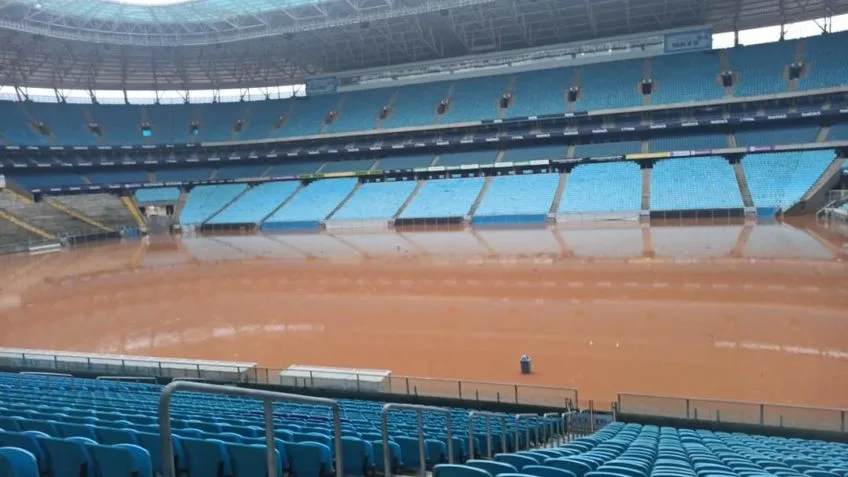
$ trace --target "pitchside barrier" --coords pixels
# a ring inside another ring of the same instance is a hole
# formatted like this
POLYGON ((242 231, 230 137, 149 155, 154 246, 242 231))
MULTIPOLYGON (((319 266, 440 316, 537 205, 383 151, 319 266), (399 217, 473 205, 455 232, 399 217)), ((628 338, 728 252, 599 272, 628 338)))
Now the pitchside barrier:
POLYGON ((623 393, 618 395, 616 406, 619 413, 630 415, 644 415, 709 422, 741 424, 835 432, 848 432, 846 409, 819 408, 725 400, 687 398, 623 393))

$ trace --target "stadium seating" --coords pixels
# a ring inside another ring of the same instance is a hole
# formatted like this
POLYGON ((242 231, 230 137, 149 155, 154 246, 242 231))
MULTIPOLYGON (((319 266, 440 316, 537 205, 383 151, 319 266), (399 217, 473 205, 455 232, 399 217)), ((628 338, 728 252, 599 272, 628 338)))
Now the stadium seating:
POLYGON ((554 145, 550 146, 543 146, 520 148, 505 150, 500 162, 527 162, 535 160, 545 160, 564 159, 566 156, 566 146, 562 145, 554 145))
POLYGON ((468 79, 455 82, 452 94, 450 98, 450 107, 440 120, 441 123, 455 123, 498 118, 498 102, 508 85, 509 77, 503 75, 468 79))
POLYGON ((403 219, 420 218, 463 217, 467 215, 478 196, 485 181, 481 176, 473 178, 464 178, 427 181, 399 217, 403 219))
POLYGON ((515 81, 512 104, 506 113, 507 117, 541 116, 541 115, 562 113, 567 111, 566 92, 572 85, 575 70, 568 68, 554 68, 556 69, 538 70, 515 74, 515 81))
MULTIPOLYGON (((162 387, 153 385, 61 378, 29 377, 0 373, 0 394, 3 404, 0 411, 0 447, 11 446, 21 448, 33 454, 36 465, 43 475, 78 476, 81 467, 127 469, 131 472, 86 475, 136 475, 143 477, 161 473, 163 465, 156 404, 162 387), (68 393, 65 386, 73 386, 73 393, 68 393)), ((260 401, 180 392, 172 397, 171 410, 175 465, 179 472, 199 476, 210 475, 264 476, 264 422, 260 401), (248 469, 256 469, 256 473, 246 473, 248 469)), ((280 470, 306 477, 326 476, 332 471, 335 455, 329 409, 325 407, 278 402, 274 407, 275 434, 280 470)), ((371 469, 382 464, 382 436, 379 426, 382 403, 354 400, 340 400, 345 475, 369 475, 371 469)), ((481 454, 486 438, 484 420, 476 420, 473 427, 476 455, 468 455, 468 409, 451 409, 453 440, 447 441, 444 415, 424 413, 424 426, 428 468, 447 461, 447 445, 452 445, 458 463, 481 454)), ((390 458, 397 470, 414 471, 419 465, 416 417, 414 412, 396 411, 389 415, 390 458)), ((539 418, 533 422, 506 420, 507 450, 515 450, 515 430, 537 429, 542 422, 539 418)), ((497 418, 490 421, 494 449, 501 449, 501 421, 497 418)), ((522 431, 519 436, 523 448, 529 444, 522 431)))
POLYGON ((84 116, 82 106, 75 104, 63 104, 31 102, 23 106, 30 116, 46 124, 50 129, 58 144, 81 145, 97 145, 99 142, 96 136, 88 130, 87 123, 84 116))
POLYGON ((258 224, 292 195, 301 184, 297 181, 283 181, 281 182, 268 182, 257 185, 249 189, 236 200, 211 218, 206 223, 210 225, 239 224, 258 224))
POLYGON ((206 104, 200 105, 196 110, 196 119, 199 123, 200 129, 199 137, 206 141, 226 141, 239 139, 238 135, 232 130, 238 120, 243 120, 245 112, 248 103, 236 102, 222 102, 215 104, 206 104))
POLYGON ((85 106, 86 115, 100 126, 103 132, 103 143, 109 145, 126 145, 139 144, 147 142, 142 136, 141 131, 142 114, 140 106, 124 105, 109 105, 93 104, 85 106))
POLYGON ((335 220, 364 220, 391 219, 397 212, 416 187, 416 181, 401 181, 396 182, 365 183, 359 189, 330 219, 335 220))
POLYGON ((700 53, 665 55, 655 57, 651 59, 651 77, 654 87, 651 97, 651 104, 666 104, 713 100, 721 99, 725 93, 717 78, 721 70, 717 53, 713 52, 700 53))
POLYGON ((432 125, 437 117, 437 107, 440 101, 447 99, 450 82, 437 82, 405 86, 398 88, 392 110, 389 116, 381 122, 382 129, 432 125))
POLYGON ((741 194, 733 170, 723 157, 702 157, 700 158, 674 159, 661 160, 654 165, 651 177, 651 192, 650 203, 652 211, 669 211, 711 209, 742 209, 743 205, 741 194))
POLYGON ((296 223, 305 222, 318 222, 325 219, 351 192, 357 184, 356 178, 341 178, 316 181, 308 185, 283 206, 266 219, 265 224, 292 222, 296 223))
POLYGON ((23 246, 25 251, 25 245, 30 242, 42 241, 43 239, 37 235, 23 228, 16 225, 0 216, 0 252, 13 251, 16 247, 23 246))
POLYGON ((360 160, 347 160, 326 162, 321 170, 322 173, 347 172, 362 172, 370 170, 374 166, 375 160, 371 159, 362 159, 360 160))
POLYGON ((262 177, 265 171, 269 169, 269 165, 260 165, 234 166, 222 167, 217 169, 216 179, 226 179, 249 178, 262 177))
POLYGON ((314 162, 296 162, 278 165, 273 166, 267 173, 266 175, 270 177, 274 177, 295 176, 305 174, 313 174, 324 164, 320 161, 316 161, 314 162))
MULTIPOLYGON (((150 124, 152 135, 149 142, 156 144, 183 144, 200 141, 201 136, 193 137, 190 133, 190 125, 194 120, 202 125, 201 106, 193 104, 170 104, 168 105, 149 105, 144 107, 150 124)), ((199 133, 202 134, 202 126, 199 133)))
POLYGON ((504 176, 492 177, 490 185, 475 213, 474 217, 495 216, 544 216, 550 211, 559 181, 559 174, 530 174, 528 175, 504 176))
POLYGON ((395 90, 391 88, 379 88, 367 90, 351 92, 344 95, 344 102, 338 117, 327 129, 328 133, 354 132, 374 129, 377 124, 379 111, 385 106, 389 104, 395 90))
POLYGON ((189 225, 193 225, 197 226, 201 225, 225 206, 242 194, 247 188, 247 184, 225 184, 221 185, 200 186, 193 188, 189 194, 179 219, 179 223, 184 226, 189 225))
POLYGON ((290 115, 288 119, 281 129, 275 132, 274 136, 281 137, 287 137, 306 136, 320 134, 325 126, 325 122, 330 112, 335 110, 340 100, 339 95, 325 95, 299 99, 294 101, 290 115))
POLYGON ((799 88, 807 90, 824 88, 839 87, 848 84, 848 67, 843 60, 848 43, 848 36, 844 33, 829 35, 822 35, 804 40, 805 54, 804 53, 805 73, 798 81, 799 88))
POLYGON ((637 211, 641 209, 642 184, 641 170, 638 164, 630 162, 615 162, 617 163, 582 164, 575 167, 569 175, 559 205, 558 214, 616 212, 637 211))
POLYGON ((703 133, 701 134, 695 134, 668 136, 663 136, 652 138, 649 142, 649 148, 651 152, 686 151, 695 151, 725 148, 729 147, 728 140, 728 135, 724 133, 703 133))
POLYGON ((0 101, 0 116, 4 119, 0 128, 4 141, 9 144, 28 145, 41 145, 48 144, 48 139, 38 133, 31 127, 33 121, 38 119, 28 117, 22 104, 13 102, 0 101))
POLYGON ((776 208, 785 210, 797 203, 824 172, 835 158, 835 152, 830 149, 820 151, 805 151, 749 155, 742 159, 742 165, 754 205, 758 207, 776 208))
POLYGON ((789 83, 785 75, 785 71, 788 66, 792 62, 796 46, 796 41, 786 41, 778 43, 772 43, 753 46, 738 47, 728 50, 728 54, 731 70, 738 74, 734 84, 733 90, 736 97, 785 93, 789 91, 789 83))
POLYGON ((643 77, 643 60, 624 60, 619 61, 586 65, 579 68, 579 93, 574 108, 578 111, 587 111, 642 106, 643 98, 637 88, 643 77))
POLYGON ((136 183, 144 183, 148 182, 148 175, 146 171, 140 170, 131 170, 127 171, 117 170, 112 171, 106 171, 88 172, 84 175, 94 184, 113 184, 136 183))
POLYGON ((738 146, 766 146, 788 144, 798 144, 815 142, 819 130, 819 126, 796 126, 776 129, 758 130, 747 130, 735 132, 736 142, 738 146))
POLYGON ((85 185, 85 181, 80 175, 68 173, 50 173, 52 174, 15 175, 11 178, 22 186, 28 189, 47 189, 52 187, 75 186, 85 185))
POLYGON ((458 166, 476 164, 493 164, 496 160, 499 151, 480 151, 460 152, 440 154, 435 165, 440 166, 458 166))
POLYGON ((830 141, 843 140, 848 140, 848 123, 838 123, 830 126, 828 135, 826 140, 830 141))
POLYGON ((156 171, 156 179, 161 182, 182 181, 195 181, 208 180, 211 176, 214 170, 209 168, 198 167, 196 168, 183 168, 165 169, 156 171))
POLYGON ((106 193, 62 196, 55 197, 55 199, 71 209, 80 213, 87 217, 96 221, 103 225, 117 229, 124 227, 135 227, 137 224, 130 211, 117 195, 106 193))
POLYGON ((30 203, 23 202, 8 191, 0 190, 0 209, 9 213, 29 224, 34 226, 50 234, 57 235, 79 235, 89 231, 92 227, 55 208, 44 202, 30 203))
POLYGON ((616 156, 641 152, 641 141, 622 141, 620 142, 605 142, 581 144, 574 145, 574 158, 601 157, 616 156))
POLYGON ((389 157, 378 160, 378 161, 374 168, 378 170, 390 170, 407 169, 424 168, 430 166, 436 156, 429 154, 425 155, 404 156, 396 157, 389 157))
POLYGON ((181 194, 180 188, 174 187, 163 187, 161 188, 156 188, 138 189, 135 193, 135 198, 137 203, 142 204, 169 203, 174 203, 178 201, 181 194))

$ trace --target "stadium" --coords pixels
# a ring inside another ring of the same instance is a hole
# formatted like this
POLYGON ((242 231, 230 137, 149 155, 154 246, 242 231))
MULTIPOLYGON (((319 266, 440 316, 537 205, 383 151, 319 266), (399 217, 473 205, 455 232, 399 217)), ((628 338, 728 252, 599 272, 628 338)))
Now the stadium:
POLYGON ((465 477, 848 477, 848 30, 846 0, 112 0, 0 0, 0 477, 302 477, 400 475, 465 477))

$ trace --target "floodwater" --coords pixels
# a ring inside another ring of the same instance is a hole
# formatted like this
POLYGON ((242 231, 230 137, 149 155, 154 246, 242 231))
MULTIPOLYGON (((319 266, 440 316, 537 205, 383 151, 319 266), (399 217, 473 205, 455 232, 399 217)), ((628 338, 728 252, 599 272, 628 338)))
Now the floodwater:
POLYGON ((839 227, 724 224, 687 226, 354 232, 331 234, 152 237, 143 241, 98 246, 44 255, 0 258, 0 346, 168 357, 246 361, 279 369, 295 364, 390 370, 396 375, 495 381, 577 388, 583 400, 613 401, 618 392, 630 392, 848 408, 848 232, 839 227), (525 352, 533 358, 534 374, 520 375, 517 358, 525 352))

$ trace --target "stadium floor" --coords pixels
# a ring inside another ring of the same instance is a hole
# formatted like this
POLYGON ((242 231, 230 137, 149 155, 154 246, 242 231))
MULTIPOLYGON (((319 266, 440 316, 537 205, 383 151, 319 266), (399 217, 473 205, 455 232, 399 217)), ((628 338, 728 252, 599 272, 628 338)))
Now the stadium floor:
POLYGON ((369 234, 156 238, 147 241, 99 246, 40 256, 0 258, 0 346, 175 357, 253 361, 272 368, 298 364, 390 369, 394 374, 577 387, 582 402, 593 398, 606 407, 619 391, 839 407, 848 407, 848 272, 843 237, 829 230, 782 229, 726 225, 719 227, 653 227, 646 229, 418 232, 369 234), (534 375, 519 375, 518 357, 524 352, 533 357, 534 375))

